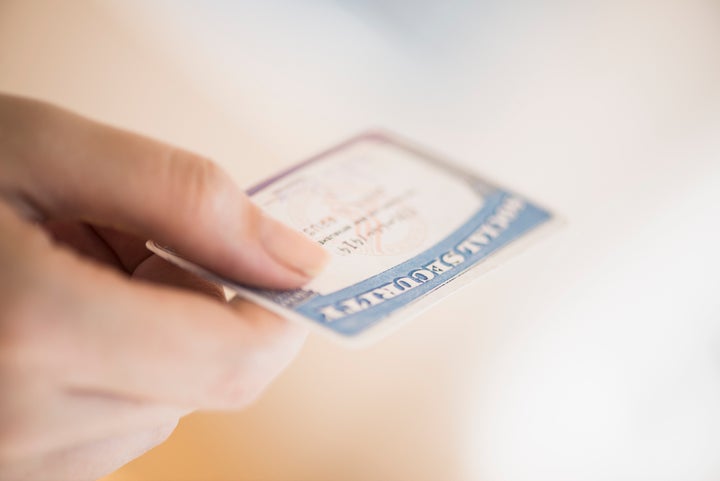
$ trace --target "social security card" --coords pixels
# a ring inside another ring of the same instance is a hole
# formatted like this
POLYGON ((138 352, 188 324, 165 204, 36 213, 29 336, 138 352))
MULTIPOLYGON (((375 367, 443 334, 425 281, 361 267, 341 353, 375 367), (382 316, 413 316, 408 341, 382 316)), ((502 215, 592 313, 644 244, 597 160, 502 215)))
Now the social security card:
POLYGON ((270 215, 304 233, 331 253, 331 260, 323 273, 302 288, 289 291, 275 291, 242 285, 216 275, 179 257, 169 249, 150 242, 148 247, 163 258, 224 285, 244 297, 287 318, 305 322, 349 344, 361 344, 381 336, 493 266, 498 254, 513 250, 550 224, 554 217, 549 211, 521 196, 500 187, 468 170, 448 162, 388 133, 370 132, 355 137, 315 157, 296 165, 249 189, 250 198, 270 215))

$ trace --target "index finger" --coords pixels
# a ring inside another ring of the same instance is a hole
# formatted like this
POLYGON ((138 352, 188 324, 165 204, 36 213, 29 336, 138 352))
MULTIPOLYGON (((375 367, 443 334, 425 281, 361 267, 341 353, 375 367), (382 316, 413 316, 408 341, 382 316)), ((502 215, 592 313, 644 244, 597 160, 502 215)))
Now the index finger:
POLYGON ((6 280, 5 307, 9 316, 1 322, 0 367, 5 372, 34 372, 34 380, 72 390, 111 394, 131 399, 163 402, 181 407, 238 408, 253 400, 299 351, 305 330, 249 303, 237 302, 230 307, 205 295, 173 287, 132 280, 98 264, 92 263, 50 243, 35 229, 13 217, 0 202, 0 223, 10 236, 0 236, 0 255, 5 261, 3 273, 12 275, 0 276, 0 285, 6 280))

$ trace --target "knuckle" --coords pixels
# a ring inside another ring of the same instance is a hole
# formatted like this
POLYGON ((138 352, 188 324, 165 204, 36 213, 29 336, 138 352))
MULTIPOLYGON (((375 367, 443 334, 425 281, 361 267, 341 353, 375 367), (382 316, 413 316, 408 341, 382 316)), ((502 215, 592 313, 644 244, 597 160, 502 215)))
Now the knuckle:
POLYGON ((170 148, 167 154, 168 186, 173 192, 170 198, 181 199, 184 205, 181 212, 196 221, 206 219, 212 222, 232 208, 237 208, 240 192, 226 172, 211 160, 179 149, 170 148))

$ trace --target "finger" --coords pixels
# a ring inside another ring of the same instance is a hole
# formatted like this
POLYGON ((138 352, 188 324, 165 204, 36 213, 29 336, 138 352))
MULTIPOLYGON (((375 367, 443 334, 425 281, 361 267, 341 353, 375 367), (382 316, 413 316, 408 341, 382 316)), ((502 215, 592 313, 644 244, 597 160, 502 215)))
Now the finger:
POLYGON ((147 239, 131 234, 107 227, 97 226, 95 230, 100 238, 111 248, 121 263, 126 272, 132 274, 140 264, 153 255, 146 247, 147 239))
POLYGON ((75 342, 76 357, 65 372, 65 381, 68 386, 93 389, 139 399, 205 408, 241 408, 255 400, 297 354, 304 340, 304 330, 250 303, 235 303, 232 309, 204 296, 156 285, 125 286, 103 280, 81 295, 103 300, 102 292, 93 293, 93 289, 103 286, 105 294, 103 303, 89 308, 102 318, 86 320, 80 328, 80 350, 75 342), (87 364, 87 359, 103 359, 102 363, 87 364), (114 294, 107 295, 109 287, 114 294))
POLYGON ((72 246, 93 258, 101 261, 105 264, 125 270, 135 278, 165 285, 184 288, 205 294, 218 300, 225 301, 225 295, 223 289, 217 285, 170 263, 151 253, 145 246, 145 242, 134 236, 106 228, 93 228, 83 224, 57 223, 50 223, 50 231, 54 238, 72 246))
POLYGON ((83 326, 85 331, 81 336, 83 346, 90 352, 77 357, 72 364, 76 369, 66 370, 65 384, 77 388, 89 388, 134 398, 186 406, 215 409, 234 409, 245 407, 257 398, 298 353, 305 337, 304 330, 250 303, 235 302, 232 309, 203 296, 185 293, 165 287, 145 285, 127 291, 117 286, 114 296, 106 296, 106 305, 96 307, 111 311, 102 318, 102 327, 95 325, 83 326), (83 360, 101 357, 103 362, 89 365, 83 360))
POLYGON ((71 247, 79 253, 87 257, 109 266, 119 269, 124 268, 120 260, 114 251, 110 247, 97 233, 91 226, 83 223, 73 222, 64 222, 53 221, 46 222, 43 226, 55 241, 71 247))
POLYGON ((121 434, 132 430, 143 429, 172 420, 176 420, 189 413, 191 409, 164 404, 133 400, 103 393, 73 390, 58 390, 56 386, 25 379, 20 379, 13 384, 14 388, 0 399, 3 421, 0 440, 0 465, 15 462, 20 459, 41 456, 65 447, 121 434))
POLYGON ((204 294, 220 301, 225 302, 225 295, 222 287, 200 277, 176 266, 154 255, 152 255, 137 266, 133 274, 133 278, 145 280, 167 286, 171 286, 191 290, 198 293, 204 294))
POLYGON ((80 220, 121 230, 168 245, 182 255, 212 270, 239 281, 275 288, 298 287, 319 271, 327 258, 324 249, 301 234, 265 216, 230 179, 228 175, 207 159, 131 133, 101 125, 49 105, 14 97, 0 96, 0 143, 2 147, 0 189, 6 197, 28 204, 51 218, 80 220))
POLYGON ((239 302, 231 308, 205 296, 175 288, 138 282, 76 256, 47 242, 36 228, 0 216, 0 223, 16 244, 7 246, 0 243, 0 257, 7 253, 15 291, 6 291, 11 302, 1 303, 0 308, 9 309, 5 318, 14 321, 1 323, 0 372, 27 369, 64 388, 108 393, 129 398, 190 407, 233 408, 245 406, 259 395, 299 351, 305 336, 304 330, 256 306, 239 302), (33 260, 13 264, 10 259, 33 260))
POLYGON ((0 480, 13 481, 42 479, 46 481, 92 481, 117 469, 165 441, 172 433, 177 425, 177 421, 168 421, 152 427, 127 431, 121 434, 77 445, 42 456, 21 460, 13 464, 0 465, 0 480))

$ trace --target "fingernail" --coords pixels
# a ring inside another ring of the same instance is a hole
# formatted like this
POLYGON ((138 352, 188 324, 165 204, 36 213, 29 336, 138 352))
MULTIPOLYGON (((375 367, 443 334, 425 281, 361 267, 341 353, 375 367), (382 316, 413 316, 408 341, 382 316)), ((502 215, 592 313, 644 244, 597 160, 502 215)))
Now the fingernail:
POLYGON ((329 255, 324 248, 301 233, 263 214, 260 232, 261 240, 264 248, 274 259, 288 267, 309 277, 314 277, 322 271, 329 259, 329 255))

